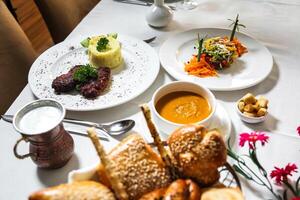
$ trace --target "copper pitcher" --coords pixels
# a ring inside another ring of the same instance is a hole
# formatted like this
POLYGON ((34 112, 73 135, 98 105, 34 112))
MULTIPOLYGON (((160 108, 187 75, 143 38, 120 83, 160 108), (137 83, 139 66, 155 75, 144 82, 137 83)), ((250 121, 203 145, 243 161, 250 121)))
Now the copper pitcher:
POLYGON ((30 157, 39 168, 58 168, 63 166, 71 159, 74 149, 74 142, 71 136, 64 128, 62 121, 65 116, 65 108, 58 102, 51 99, 40 99, 42 100, 37 100, 30 103, 21 108, 14 117, 13 122, 14 127, 22 136, 16 143, 14 147, 14 153, 17 158, 22 159, 30 157), (29 142, 29 153, 22 155, 19 154, 17 150, 18 144, 22 141, 29 142))

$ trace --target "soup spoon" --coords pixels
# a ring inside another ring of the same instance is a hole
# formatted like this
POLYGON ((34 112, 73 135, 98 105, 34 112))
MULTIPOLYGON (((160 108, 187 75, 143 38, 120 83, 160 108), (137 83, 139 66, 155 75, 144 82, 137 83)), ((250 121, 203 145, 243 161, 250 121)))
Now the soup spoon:
MULTIPOLYGON (((132 129, 135 125, 135 121, 133 120, 123 120, 114 122, 110 124, 102 124, 86 121, 76 119, 66 118, 62 121, 64 122, 73 124, 86 126, 95 127, 101 130, 110 135, 117 136, 117 135, 121 135, 127 132, 132 129)), ((2 119, 8 122, 12 123, 13 119, 13 115, 1 115, 2 119)))

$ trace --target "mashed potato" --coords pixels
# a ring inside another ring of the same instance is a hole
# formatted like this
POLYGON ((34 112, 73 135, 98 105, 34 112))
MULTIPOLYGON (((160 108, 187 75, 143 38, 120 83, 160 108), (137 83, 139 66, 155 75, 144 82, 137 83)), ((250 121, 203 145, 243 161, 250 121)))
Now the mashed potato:
POLYGON ((89 42, 88 50, 89 60, 91 64, 95 67, 104 67, 115 68, 122 64, 123 60, 121 53, 121 46, 118 40, 110 36, 101 35, 101 36, 92 37, 90 41, 89 42), (107 48, 101 51, 97 51, 97 44, 99 40, 105 36, 108 40, 107 48))

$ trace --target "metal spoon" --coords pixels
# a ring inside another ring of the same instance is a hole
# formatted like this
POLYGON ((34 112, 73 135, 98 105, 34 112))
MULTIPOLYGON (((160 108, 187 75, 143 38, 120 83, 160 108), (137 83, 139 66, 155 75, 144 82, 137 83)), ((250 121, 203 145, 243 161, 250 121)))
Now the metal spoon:
POLYGON ((86 121, 75 119, 66 118, 62 121, 65 122, 79 125, 88 126, 92 126, 100 129, 111 135, 115 135, 114 136, 123 134, 127 132, 132 129, 135 125, 135 121, 133 120, 123 120, 114 122, 110 124, 102 124, 86 121))
MULTIPOLYGON (((66 118, 62 121, 64 122, 73 124, 86 126, 91 127, 91 126, 94 127, 98 128, 102 130, 106 133, 110 135, 114 135, 114 136, 123 134, 127 132, 132 129, 135 125, 135 121, 133 120, 123 120, 114 122, 110 124, 102 124, 86 121, 76 119, 66 118)), ((2 119, 8 122, 11 122, 12 124, 13 119, 13 115, 1 115, 2 119)))

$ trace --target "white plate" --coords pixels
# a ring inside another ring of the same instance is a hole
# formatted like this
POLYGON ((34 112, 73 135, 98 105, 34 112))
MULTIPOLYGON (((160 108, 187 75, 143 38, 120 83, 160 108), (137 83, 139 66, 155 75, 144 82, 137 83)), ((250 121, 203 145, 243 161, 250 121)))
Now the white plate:
POLYGON ((83 38, 71 40, 68 40, 56 45, 44 52, 33 64, 29 72, 28 81, 31 89, 37 98, 52 98, 57 100, 63 104, 67 110, 80 111, 98 110, 113 107, 125 103, 143 93, 154 81, 158 74, 160 66, 158 56, 154 49, 142 41, 125 35, 119 35, 118 38, 122 45, 122 53, 124 60, 124 65, 112 70, 112 82, 110 87, 100 96, 93 100, 89 100, 77 93, 56 95, 51 87, 52 81, 55 77, 67 72, 72 66, 80 64, 88 64, 88 57, 86 54, 86 49, 80 46, 80 42, 83 38))
POLYGON ((237 33, 236 35, 241 42, 247 46, 249 52, 239 58, 227 69, 218 71, 220 77, 215 77, 201 78, 187 74, 184 70, 184 63, 190 60, 192 55, 197 53, 194 47, 197 40, 197 36, 198 32, 202 36, 212 37, 217 36, 229 36, 232 30, 213 28, 201 28, 191 30, 174 35, 164 42, 160 49, 159 55, 160 61, 162 65, 168 73, 178 80, 192 81, 200 84, 212 90, 219 91, 227 91, 243 89, 257 84, 262 81, 268 76, 272 69, 273 63, 273 59, 271 54, 268 49, 259 42, 249 36, 242 33, 237 33))

